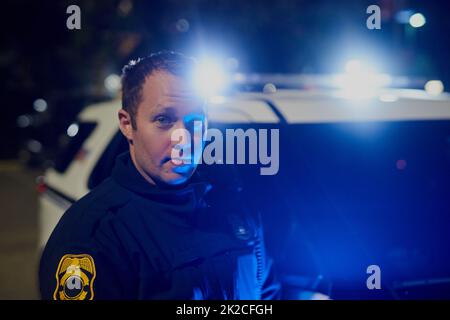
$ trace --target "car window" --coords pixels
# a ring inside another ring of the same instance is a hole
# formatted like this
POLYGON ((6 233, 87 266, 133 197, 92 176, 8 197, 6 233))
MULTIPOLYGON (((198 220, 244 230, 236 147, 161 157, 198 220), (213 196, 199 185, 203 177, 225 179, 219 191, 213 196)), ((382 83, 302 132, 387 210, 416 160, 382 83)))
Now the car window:
POLYGON ((105 179, 110 176, 115 162, 116 157, 120 154, 128 150, 128 143, 126 139, 120 131, 117 131, 113 138, 99 159, 92 172, 89 178, 88 183, 88 188, 92 189, 101 183, 105 179))
POLYGON ((90 136, 97 124, 94 122, 81 122, 77 123, 71 124, 67 130, 67 132, 60 140, 60 151, 56 157, 55 162, 54 169, 60 173, 64 173, 67 169, 75 157, 86 139, 90 136))

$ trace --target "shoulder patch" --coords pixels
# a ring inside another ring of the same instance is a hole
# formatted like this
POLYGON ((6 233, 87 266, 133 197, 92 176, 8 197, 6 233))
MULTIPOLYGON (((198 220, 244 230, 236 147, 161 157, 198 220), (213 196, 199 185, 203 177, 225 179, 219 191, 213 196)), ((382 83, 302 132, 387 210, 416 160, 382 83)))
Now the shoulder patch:
POLYGON ((57 282, 55 291, 53 296, 54 300, 92 300, 94 296, 93 285, 96 274, 95 266, 93 258, 87 254, 79 254, 75 255, 71 254, 65 254, 60 261, 56 273, 56 278, 57 282))

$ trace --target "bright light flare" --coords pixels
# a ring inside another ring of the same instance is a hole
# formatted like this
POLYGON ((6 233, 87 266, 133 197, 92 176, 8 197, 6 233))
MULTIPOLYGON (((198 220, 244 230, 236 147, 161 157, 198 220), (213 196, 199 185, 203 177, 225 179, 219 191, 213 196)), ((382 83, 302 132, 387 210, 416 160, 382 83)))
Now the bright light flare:
POLYGON ((410 25, 415 28, 419 28, 425 25, 426 21, 426 20, 423 14, 419 13, 416 13, 412 15, 409 20, 410 25))
POLYGON ((216 95, 227 86, 228 80, 227 74, 217 61, 209 60, 203 60, 205 61, 200 61, 196 69, 193 77, 195 86, 198 92, 203 96, 208 97, 216 95))
POLYGON ((67 134, 69 137, 73 137, 76 136, 79 130, 79 128, 78 124, 74 123, 72 123, 67 129, 67 134))
POLYGON ((431 95, 439 95, 443 93, 444 91, 444 86, 441 80, 431 80, 427 82, 426 83, 424 88, 427 93, 431 95))
POLYGON ((36 99, 33 103, 33 108, 38 112, 43 112, 47 110, 47 102, 43 99, 36 99))
POLYGON ((118 92, 120 90, 121 86, 121 79, 119 75, 115 74, 111 74, 107 76, 104 81, 104 85, 105 87, 109 93, 114 94, 118 92))
POLYGON ((392 81, 392 78, 386 74, 377 73, 375 69, 367 64, 363 63, 361 60, 353 59, 347 62, 345 66, 345 73, 336 76, 335 81, 336 84, 341 90, 340 94, 344 97, 350 99, 364 99, 373 98, 381 87, 389 85, 392 81))
POLYGON ((347 62, 345 66, 345 72, 348 74, 354 74, 361 73, 362 71, 362 66, 361 61, 356 59, 352 59, 347 62))

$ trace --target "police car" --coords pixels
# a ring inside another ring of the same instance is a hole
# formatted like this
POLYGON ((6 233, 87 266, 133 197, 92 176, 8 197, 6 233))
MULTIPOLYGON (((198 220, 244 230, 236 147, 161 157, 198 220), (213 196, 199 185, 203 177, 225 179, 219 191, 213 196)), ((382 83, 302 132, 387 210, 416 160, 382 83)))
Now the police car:
MULTIPOLYGON (((406 278, 406 274, 426 274, 425 263, 439 257, 443 265, 435 272, 445 277, 450 262, 440 256, 444 249, 439 233, 449 227, 444 213, 450 211, 450 202, 444 193, 450 189, 450 95, 443 93, 434 96, 422 90, 402 89, 381 89, 369 98, 349 97, 338 90, 322 89, 303 90, 293 89, 278 89, 272 83, 261 92, 242 92, 211 98, 208 111, 209 127, 228 128, 280 128, 280 155, 279 172, 272 176, 261 176, 250 166, 211 166, 205 170, 217 170, 218 180, 228 180, 231 185, 246 186, 255 201, 260 201, 270 228, 266 228, 267 244, 275 253, 275 259, 286 273, 296 273, 310 275, 314 281, 296 278, 300 285, 341 298, 353 298, 352 293, 362 297, 361 291, 353 290, 329 292, 331 281, 335 286, 349 287, 348 282, 365 277, 365 268, 374 263, 392 266, 392 282, 400 286, 406 278), (404 259, 410 262, 405 266, 404 259)), ((121 105, 118 99, 86 107, 67 131, 70 141, 53 168, 47 170, 39 183, 39 247, 43 248, 57 222, 68 207, 109 176, 116 156, 129 148, 118 129, 117 112, 121 105)))

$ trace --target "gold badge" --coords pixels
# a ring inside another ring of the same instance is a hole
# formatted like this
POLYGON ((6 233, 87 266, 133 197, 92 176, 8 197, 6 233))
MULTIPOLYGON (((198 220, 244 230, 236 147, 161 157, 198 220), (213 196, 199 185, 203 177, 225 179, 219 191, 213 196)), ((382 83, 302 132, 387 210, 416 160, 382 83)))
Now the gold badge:
POLYGON ((53 296, 54 300, 92 300, 94 296, 93 288, 93 284, 96 274, 94 260, 90 255, 84 254, 75 255, 67 254, 62 257, 59 263, 58 268, 56 273, 57 285, 53 296))

